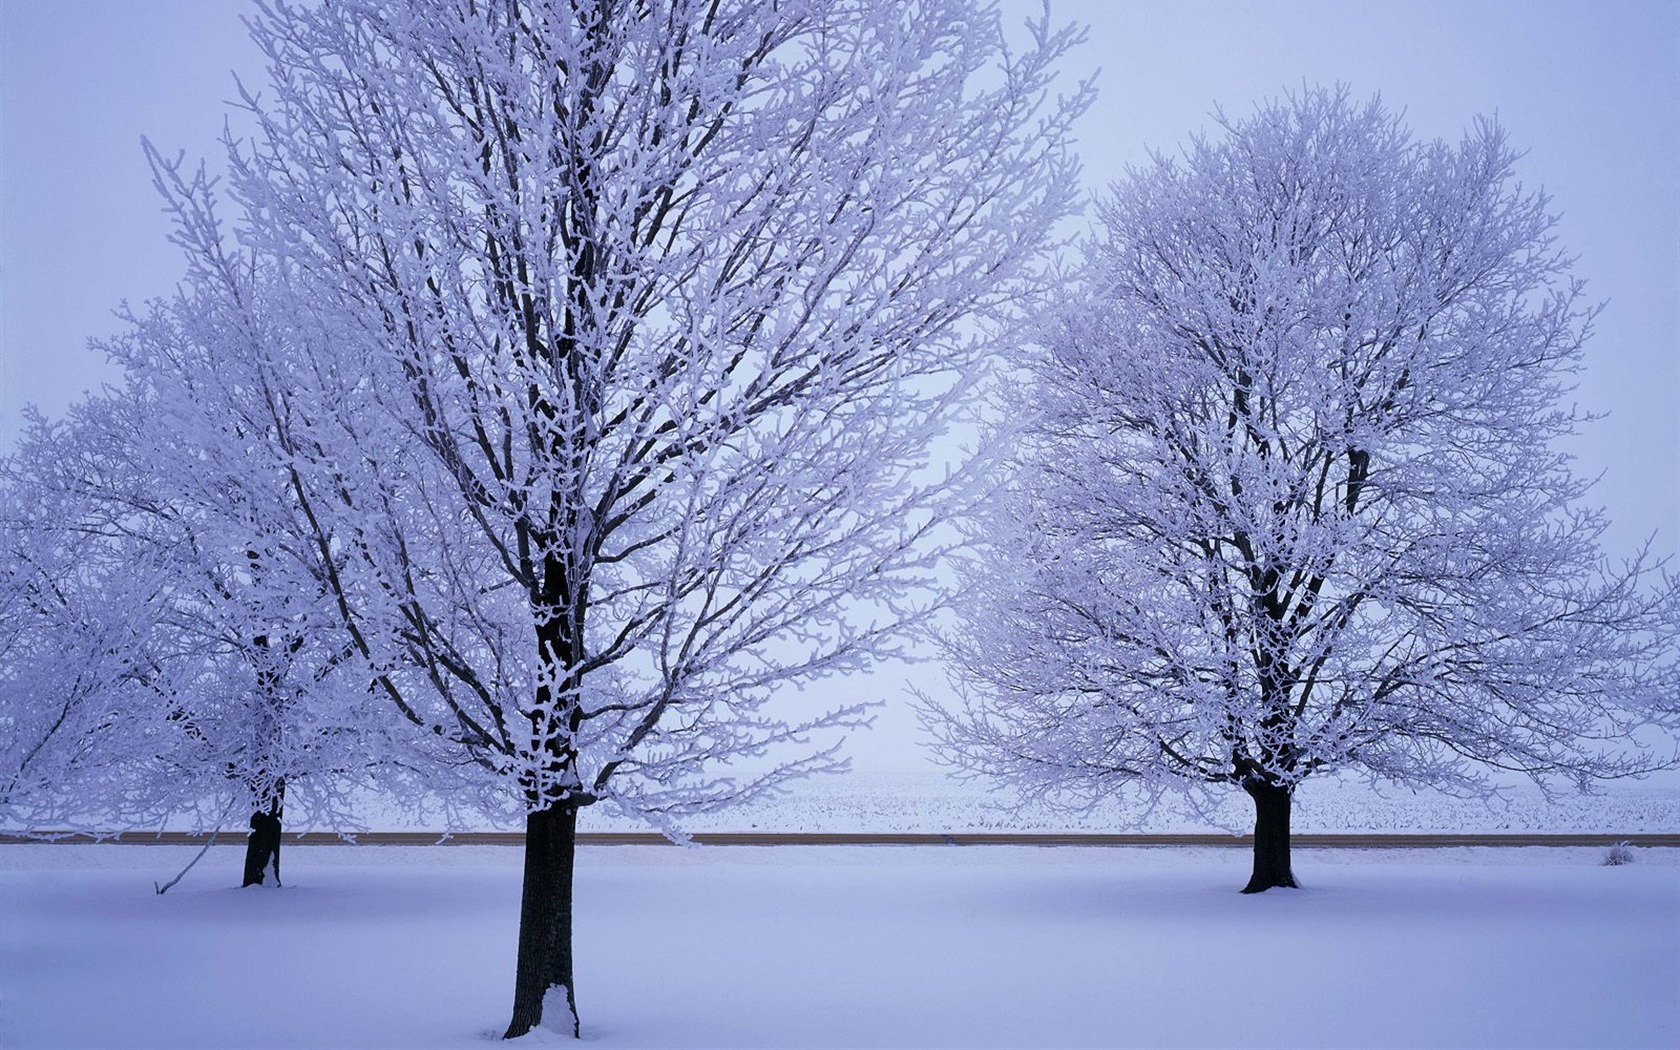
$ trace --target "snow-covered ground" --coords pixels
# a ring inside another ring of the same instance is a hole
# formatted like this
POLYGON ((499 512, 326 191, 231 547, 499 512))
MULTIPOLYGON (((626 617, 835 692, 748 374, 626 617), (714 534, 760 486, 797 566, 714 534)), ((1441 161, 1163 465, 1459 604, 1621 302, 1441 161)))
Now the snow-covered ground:
MULTIPOLYGON (((1680 1046, 1680 850, 1639 850, 1635 864, 1607 868, 1598 849, 1309 850, 1295 858, 1306 889, 1242 897, 1246 851, 1227 849, 796 847, 592 847, 580 852, 577 911, 580 1000, 587 1046, 1637 1046, 1680 1046)), ((286 888, 236 890, 239 848, 218 846, 165 897, 151 890, 193 856, 189 846, 0 846, 0 1045, 11 1047, 491 1047, 510 1005, 520 851, 506 847, 292 847, 285 852, 286 888)), ((527 1043, 569 1043, 538 1032, 527 1043)))

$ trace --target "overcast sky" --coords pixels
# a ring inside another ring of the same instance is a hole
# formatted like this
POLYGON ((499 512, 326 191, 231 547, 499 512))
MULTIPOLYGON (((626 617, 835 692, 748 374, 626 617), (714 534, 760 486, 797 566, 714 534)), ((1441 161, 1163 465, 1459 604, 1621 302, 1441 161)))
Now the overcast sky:
MULTIPOLYGON (((1576 396, 1584 407, 1609 413, 1576 446, 1582 472, 1604 476, 1595 496, 1614 520, 1609 546, 1623 553, 1654 532, 1661 550, 1680 549, 1680 6, 1675 2, 1431 0, 1392 3, 1055 0, 1054 14, 1090 23, 1090 38, 1068 69, 1073 77, 1101 67, 1099 101, 1080 127, 1087 185, 1098 193, 1153 148, 1172 149, 1206 121, 1216 103, 1240 117, 1257 101, 1305 84, 1347 83, 1358 97, 1380 92, 1422 138, 1455 138, 1479 114, 1496 114, 1526 157, 1519 167, 1525 183, 1549 191, 1563 217, 1559 233, 1595 298, 1607 300, 1576 396)), ((212 153, 237 71, 254 87, 263 76, 240 22, 241 0, 0 0, 0 451, 12 446, 27 402, 57 414, 85 388, 110 376, 86 340, 115 331, 114 307, 169 292, 180 267, 141 156, 139 137, 195 156, 212 153)), ((1006 0, 1006 14, 1015 22, 1038 8, 1036 0, 1006 0)))

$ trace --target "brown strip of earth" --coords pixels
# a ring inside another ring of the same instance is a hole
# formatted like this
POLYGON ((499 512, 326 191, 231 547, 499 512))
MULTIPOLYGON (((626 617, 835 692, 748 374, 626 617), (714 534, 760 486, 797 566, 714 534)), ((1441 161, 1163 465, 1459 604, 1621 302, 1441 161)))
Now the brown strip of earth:
MULTIPOLYGON (((696 844, 712 846, 827 846, 860 845, 930 846, 1085 846, 1089 847, 1186 846, 1248 847, 1254 843, 1251 835, 1216 834, 978 832, 973 833, 703 832, 690 836, 696 844)), ((1633 846, 1680 847, 1680 834, 1658 833, 1622 834, 1609 833, 1565 834, 1515 833, 1475 834, 1445 833, 1298 833, 1291 836, 1292 846, 1307 848, 1414 848, 1503 846, 1590 847, 1626 843, 1633 846)), ((519 832, 404 832, 343 833, 323 832, 287 833, 282 840, 289 845, 523 845, 524 835, 519 832)), ((98 842, 124 844, 202 845, 210 835, 190 832, 48 833, 28 836, 0 832, 0 844, 52 842, 82 844, 98 842)), ((671 841, 655 832, 578 832, 577 843, 584 846, 663 845, 671 841)), ((241 841, 246 831, 239 829, 217 833, 230 845, 241 841)))

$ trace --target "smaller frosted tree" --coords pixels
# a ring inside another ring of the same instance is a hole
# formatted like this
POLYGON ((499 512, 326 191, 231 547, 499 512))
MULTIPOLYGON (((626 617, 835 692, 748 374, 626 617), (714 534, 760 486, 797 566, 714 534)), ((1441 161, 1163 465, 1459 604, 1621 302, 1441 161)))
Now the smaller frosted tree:
POLYGON ((339 823, 348 817, 349 798, 383 761, 387 719, 367 691, 369 676, 330 629, 319 628, 319 588, 292 532, 251 493, 267 474, 228 442, 208 441, 202 411, 234 383, 228 372, 198 368, 179 304, 159 304, 112 348, 114 358, 132 367, 146 352, 174 358, 175 372, 163 368, 78 403, 62 422, 37 418, 14 453, 0 460, 0 780, 0 821, 20 828, 107 831, 184 819, 200 827, 220 828, 232 813, 252 813, 252 828, 269 823, 276 839, 247 857, 245 884, 261 883, 265 866, 278 863, 281 807, 288 794, 312 820, 339 823))
MULTIPOLYGON (((446 769, 423 767, 423 752, 409 743, 394 762, 390 740, 404 730, 369 687, 374 676, 339 630, 321 577, 335 568, 288 493, 289 472, 264 438, 280 383, 262 366, 298 332, 277 308, 278 276, 222 249, 212 213, 180 209, 175 238, 187 252, 186 283, 177 295, 126 315, 127 330, 101 347, 124 372, 123 382, 82 400, 60 421, 36 417, 15 451, 0 459, 0 732, 0 820, 24 828, 112 830, 184 819, 218 830, 232 813, 251 814, 244 884, 262 883, 269 867, 278 876, 281 825, 287 802, 308 821, 344 827, 365 791, 422 778, 438 790, 450 779, 446 769)), ((154 156, 160 188, 179 196, 209 188, 154 156)))
POLYGON ((1160 157, 1115 188, 1079 278, 1016 362, 1034 410, 1019 436, 1017 462, 988 522, 975 606, 951 640, 964 700, 926 713, 943 758, 1044 799, 1087 802, 1116 793, 1242 788, 1256 804, 1255 866, 1246 892, 1295 885, 1288 856, 1291 795, 1305 776, 1350 767, 1390 781, 1486 792, 1489 767, 1580 785, 1669 765, 1676 718, 1676 583, 1645 555, 1616 570, 1598 552, 1604 516, 1578 506, 1587 489, 1555 445, 1583 420, 1564 400, 1593 316, 1554 238, 1547 199, 1514 183, 1515 154, 1497 125, 1483 120, 1457 144, 1415 142, 1378 100, 1356 106, 1343 91, 1311 90, 1193 141, 1180 158, 1160 157))

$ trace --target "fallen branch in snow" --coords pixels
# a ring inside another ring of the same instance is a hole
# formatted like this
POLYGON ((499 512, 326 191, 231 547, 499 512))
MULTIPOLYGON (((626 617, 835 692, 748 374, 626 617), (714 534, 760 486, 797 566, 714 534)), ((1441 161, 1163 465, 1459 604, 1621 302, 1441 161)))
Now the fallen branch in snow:
POLYGON ((165 893, 183 878, 202 858, 214 843, 228 814, 232 811, 231 803, 217 821, 208 838, 193 859, 172 879, 161 885, 154 881, 154 887, 157 894, 161 895, 165 893))

